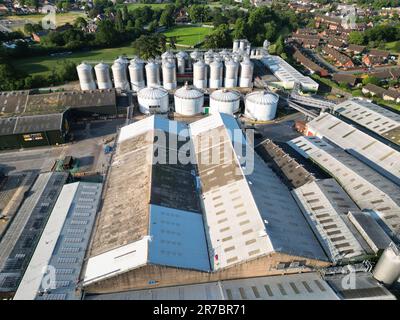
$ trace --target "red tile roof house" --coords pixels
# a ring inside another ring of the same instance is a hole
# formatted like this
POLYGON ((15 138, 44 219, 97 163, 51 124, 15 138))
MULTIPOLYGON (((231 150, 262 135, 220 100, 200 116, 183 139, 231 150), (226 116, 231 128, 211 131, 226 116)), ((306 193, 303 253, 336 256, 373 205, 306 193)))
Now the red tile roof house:
POLYGON ((378 50, 370 50, 367 54, 363 56, 362 61, 365 65, 369 66, 373 66, 383 64, 387 61, 390 55, 390 53, 386 51, 378 50))
POLYGON ((346 68, 352 68, 355 66, 353 62, 349 57, 345 55, 333 48, 327 47, 329 46, 325 46, 322 48, 323 52, 336 61, 339 66, 346 68))
POLYGON ((355 76, 351 74, 344 74, 336 73, 332 75, 332 80, 340 84, 344 84, 342 83, 349 85, 350 87, 354 87, 356 84, 358 80, 359 79, 355 76))

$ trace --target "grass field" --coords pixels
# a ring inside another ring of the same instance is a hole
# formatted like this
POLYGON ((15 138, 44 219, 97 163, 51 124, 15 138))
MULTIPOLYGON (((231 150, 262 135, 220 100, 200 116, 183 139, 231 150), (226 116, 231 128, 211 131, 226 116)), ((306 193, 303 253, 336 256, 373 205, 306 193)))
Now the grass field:
POLYGON ((129 57, 133 56, 132 48, 129 46, 117 47, 119 48, 102 49, 84 52, 74 53, 69 55, 53 57, 51 56, 45 56, 14 60, 13 62, 15 67, 20 70, 26 73, 31 74, 35 74, 48 75, 57 63, 58 61, 65 60, 69 60, 74 62, 78 64, 83 61, 89 62, 94 64, 101 61, 111 63, 120 55, 126 55, 129 57))
POLYGON ((162 33, 169 37, 173 37, 173 36, 177 37, 177 45, 193 46, 198 43, 203 41, 206 35, 210 34, 213 29, 208 27, 188 26, 178 26, 170 29, 162 33))
MULTIPOLYGON (((129 3, 131 4, 126 4, 128 8, 128 12, 129 11, 139 8, 147 6, 151 7, 154 10, 159 9, 163 9, 169 4, 167 3, 153 4, 135 3, 129 3)), ((122 8, 123 5, 117 5, 117 8, 122 8)))
MULTIPOLYGON (((2 18, 2 20, 8 20, 12 21, 11 29, 16 30, 23 30, 23 26, 27 23, 35 24, 36 23, 40 23, 45 15, 43 14, 33 14, 31 15, 21 15, 7 16, 2 18)), ((67 13, 60 13, 56 14, 56 25, 61 26, 67 23, 73 24, 77 17, 86 17, 85 13, 81 12, 69 12, 67 13)))
POLYGON ((395 49, 395 48, 397 41, 393 41, 395 42, 387 42, 385 45, 385 49, 390 51, 391 52, 395 52, 400 53, 400 51, 395 49))

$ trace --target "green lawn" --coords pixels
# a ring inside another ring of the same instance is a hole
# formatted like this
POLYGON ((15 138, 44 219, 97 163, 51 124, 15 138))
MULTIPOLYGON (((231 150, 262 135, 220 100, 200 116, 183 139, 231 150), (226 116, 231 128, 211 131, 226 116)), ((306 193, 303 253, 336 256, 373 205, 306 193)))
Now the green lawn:
POLYGON ((169 37, 173 36, 177 37, 177 44, 189 46, 193 46, 198 43, 203 41, 206 35, 210 34, 213 29, 208 27, 188 26, 177 26, 172 28, 162 33, 169 37))
MULTIPOLYGON (((16 23, 10 27, 14 30, 19 30, 23 31, 23 24, 30 23, 34 24, 36 23, 40 23, 45 15, 43 14, 32 14, 28 15, 21 15, 5 16, 0 19, 5 20, 10 20, 16 23)), ((56 14, 56 22, 57 26, 61 26, 67 23, 73 24, 77 17, 86 17, 85 12, 69 12, 67 13, 60 13, 56 14)))
POLYGON ((395 49, 395 44, 396 46, 397 41, 393 41, 395 42, 387 42, 385 45, 385 49, 390 51, 391 52, 395 52, 400 53, 400 51, 395 49))
MULTIPOLYGON (((164 9, 169 3, 152 4, 136 3, 129 3, 131 4, 126 4, 128 8, 128 11, 131 11, 135 9, 140 8, 147 6, 151 7, 153 10, 160 9, 164 9)), ((117 5, 117 8, 121 8, 125 5, 117 5)))
POLYGON ((78 64, 83 61, 85 61, 94 64, 102 61, 106 62, 111 63, 120 55, 126 55, 131 58, 134 55, 130 46, 117 47, 119 48, 102 49, 84 52, 74 53, 69 55, 53 57, 49 56, 45 56, 14 60, 13 62, 16 68, 20 69, 20 70, 29 74, 39 74, 44 75, 49 74, 58 61, 64 60, 70 60, 78 64))

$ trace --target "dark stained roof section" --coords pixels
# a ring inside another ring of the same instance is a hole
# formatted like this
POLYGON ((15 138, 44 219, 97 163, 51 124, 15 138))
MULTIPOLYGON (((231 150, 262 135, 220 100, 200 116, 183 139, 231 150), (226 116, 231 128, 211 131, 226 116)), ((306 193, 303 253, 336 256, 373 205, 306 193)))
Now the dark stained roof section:
POLYGON ((57 114, 41 115, 37 116, 19 117, 17 118, 16 123, 13 134, 32 133, 38 132, 49 131, 62 130, 63 113, 59 113, 57 114))

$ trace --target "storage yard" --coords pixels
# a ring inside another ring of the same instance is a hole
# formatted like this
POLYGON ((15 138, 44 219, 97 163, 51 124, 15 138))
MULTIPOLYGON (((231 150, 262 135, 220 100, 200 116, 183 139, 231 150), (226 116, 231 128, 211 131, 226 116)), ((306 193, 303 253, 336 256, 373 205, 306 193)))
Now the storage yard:
POLYGON ((145 61, 138 56, 129 61, 126 56, 117 57, 112 64, 82 62, 77 67, 80 90, 39 94, 31 92, 1 92, 0 97, 0 241, 0 297, 19 300, 190 299, 244 300, 249 299, 323 299, 328 300, 395 299, 400 273, 400 175, 397 131, 400 123, 398 115, 362 100, 349 100, 337 105, 318 96, 318 84, 281 58, 268 53, 268 41, 261 47, 254 47, 245 39, 239 39, 228 49, 167 51, 161 57, 145 61), (345 288, 339 284, 350 274, 349 265, 355 270, 359 287, 345 288), (42 283, 44 267, 54 268, 55 287, 47 287, 42 283))

